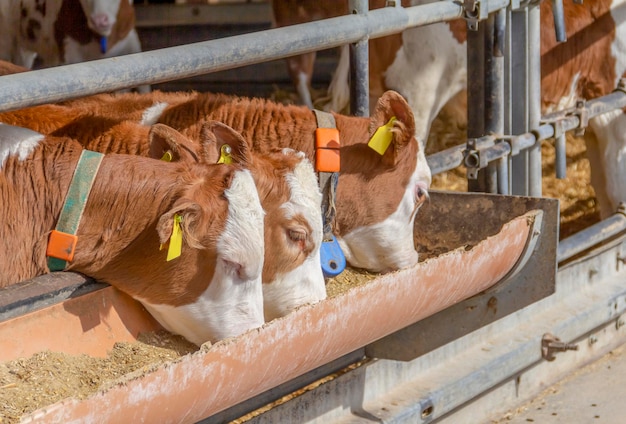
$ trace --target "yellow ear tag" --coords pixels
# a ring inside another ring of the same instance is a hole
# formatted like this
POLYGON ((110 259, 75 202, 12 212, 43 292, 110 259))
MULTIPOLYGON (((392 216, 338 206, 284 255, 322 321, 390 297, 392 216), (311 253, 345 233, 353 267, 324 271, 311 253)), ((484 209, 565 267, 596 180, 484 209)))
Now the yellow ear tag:
POLYGON ((385 125, 379 127, 369 141, 367 145, 381 155, 384 155, 389 146, 391 142, 393 137, 393 133, 391 131, 396 120, 396 117, 392 117, 385 125))
POLYGON ((225 144, 221 146, 220 153, 220 157, 217 163, 220 164, 231 164, 232 162, 231 149, 230 145, 226 144, 225 144))
POLYGON ((175 213, 174 218, 173 227, 169 242, 169 246, 167 254, 166 261, 169 261, 176 258, 180 256, 182 251, 182 232, 180 226, 180 222, 182 221, 182 217, 175 213))
POLYGON ((171 162, 173 158, 172 152, 169 149, 168 152, 167 150, 163 156, 162 155, 161 161, 171 162))

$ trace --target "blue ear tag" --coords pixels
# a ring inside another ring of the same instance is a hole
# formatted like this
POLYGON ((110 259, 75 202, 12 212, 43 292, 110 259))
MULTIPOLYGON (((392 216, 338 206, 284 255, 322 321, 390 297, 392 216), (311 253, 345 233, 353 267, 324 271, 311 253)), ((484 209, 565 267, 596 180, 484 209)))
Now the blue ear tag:
POLYGON ((107 38, 104 36, 103 35, 100 39, 100 49, 102 54, 106 53, 107 51, 107 38))
POLYGON ((334 235, 333 235, 331 240, 328 241, 324 240, 321 245, 320 249, 321 263, 323 273, 326 278, 334 277, 343 272, 346 266, 346 260, 342 250, 334 235))

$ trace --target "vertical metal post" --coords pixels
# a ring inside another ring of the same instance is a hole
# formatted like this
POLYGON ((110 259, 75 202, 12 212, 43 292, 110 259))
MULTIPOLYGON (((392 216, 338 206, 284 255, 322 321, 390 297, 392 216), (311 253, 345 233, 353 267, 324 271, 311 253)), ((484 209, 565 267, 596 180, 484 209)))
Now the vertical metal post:
MULTIPOLYGON (((525 9, 511 11, 510 30, 511 37, 510 41, 508 83, 509 92, 510 118, 508 133, 513 134, 521 134, 529 131, 528 91, 529 78, 527 65, 529 50, 527 37, 528 29, 528 10, 525 9)), ((529 195, 528 170, 528 151, 522 151, 517 155, 512 157, 511 163, 512 181, 512 194, 525 196, 529 195)))
MULTIPOLYGON (((472 148, 468 140, 484 136, 485 124, 484 120, 485 116, 485 59, 485 40, 486 27, 481 21, 476 31, 468 29, 467 34, 467 72, 468 78, 467 87, 467 103, 472 106, 467 108, 468 127, 467 125, 468 148, 472 148)), ((484 172, 479 172, 478 179, 468 179, 468 191, 485 191, 484 172)))
MULTIPOLYGON (((529 128, 531 131, 536 130, 540 126, 541 114, 541 64, 540 49, 541 45, 540 28, 540 8, 539 4, 531 4, 528 8, 528 84, 529 128)), ((541 142, 536 142, 535 146, 529 149, 529 192, 530 196, 540 197, 542 194, 542 169, 541 142)))
MULTIPOLYGON (((356 116, 369 116, 369 63, 368 56, 369 52, 368 39, 364 39, 350 45, 349 49, 351 86, 350 90, 351 108, 351 113, 356 116)), ((351 13, 358 14, 366 14, 368 11, 368 0, 349 0, 349 9, 351 13)))
MULTIPOLYGON (((486 133, 502 135, 504 131, 505 105, 504 100, 504 64, 505 42, 506 20, 506 9, 501 9, 493 14, 489 19, 491 35, 486 39, 490 41, 490 49, 486 50, 487 56, 486 76, 488 79, 487 90, 485 94, 486 100, 486 121, 485 125, 486 133)), ((490 191, 502 194, 509 194, 508 158, 501 158, 494 165, 497 177, 497 181, 491 182, 490 191)))

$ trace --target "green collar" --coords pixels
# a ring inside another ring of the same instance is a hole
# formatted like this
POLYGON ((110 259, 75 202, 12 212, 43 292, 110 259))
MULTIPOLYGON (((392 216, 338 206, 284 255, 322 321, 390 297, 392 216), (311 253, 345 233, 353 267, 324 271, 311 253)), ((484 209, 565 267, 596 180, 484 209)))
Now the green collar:
POLYGON ((61 271, 65 269, 68 263, 72 261, 77 240, 76 234, 90 192, 100 165, 104 155, 100 153, 83 149, 77 165, 60 215, 55 229, 50 236, 46 254, 50 271, 61 271))

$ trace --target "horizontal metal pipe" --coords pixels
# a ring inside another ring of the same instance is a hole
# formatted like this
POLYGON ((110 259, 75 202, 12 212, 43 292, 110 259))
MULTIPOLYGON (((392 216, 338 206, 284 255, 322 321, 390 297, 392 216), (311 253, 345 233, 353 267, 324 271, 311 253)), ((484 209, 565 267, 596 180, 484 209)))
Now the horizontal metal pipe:
MULTIPOLYGON (((433 175, 451 170, 463 163, 463 151, 466 147, 465 143, 431 155, 426 158, 433 175)), ((538 127, 536 131, 522 134, 508 138, 511 148, 511 154, 516 155, 522 150, 530 148, 540 141, 552 138, 555 134, 553 124, 545 123, 538 127)), ((586 112, 589 119, 610 111, 626 107, 626 93, 617 90, 609 94, 586 102, 586 112)), ((542 120, 550 122, 558 120, 564 132, 579 128, 581 119, 570 110, 562 110, 544 116, 542 120)), ((483 149, 492 146, 496 138, 494 135, 481 138, 482 142, 477 144, 477 149, 483 149)))
MULTIPOLYGON (((244 66, 356 42, 366 37, 375 38, 399 32, 412 27, 459 18, 463 11, 462 5, 449 1, 442 1, 429 4, 405 8, 399 7, 387 7, 371 11, 366 14, 349 15, 318 21, 163 49, 0 77, 2 88, 0 92, 0 112, 147 84, 152 84, 244 66)), ((482 0, 481 7, 493 11, 507 6, 508 0, 482 0)))
POLYGON ((557 262, 560 263, 617 235, 626 232, 626 207, 623 203, 617 212, 613 215, 559 242, 557 250, 557 262))

